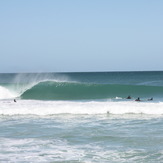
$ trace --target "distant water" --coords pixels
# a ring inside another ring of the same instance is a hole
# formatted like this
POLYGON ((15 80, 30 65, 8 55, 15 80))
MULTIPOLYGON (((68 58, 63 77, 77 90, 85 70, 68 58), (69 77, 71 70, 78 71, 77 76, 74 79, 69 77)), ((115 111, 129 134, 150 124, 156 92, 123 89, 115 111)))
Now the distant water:
POLYGON ((68 163, 75 162, 85 163, 104 162, 111 162, 115 163, 124 162, 137 162, 158 163, 163 162, 163 72, 117 72, 63 73, 0 74, 0 162, 19 162, 23 163, 30 162, 64 162, 68 163), (140 97, 141 101, 136 103, 135 99, 140 97), (130 95, 132 99, 125 99, 130 95), (153 98, 152 102, 147 100, 153 98), (13 102, 14 98, 18 102, 13 102))

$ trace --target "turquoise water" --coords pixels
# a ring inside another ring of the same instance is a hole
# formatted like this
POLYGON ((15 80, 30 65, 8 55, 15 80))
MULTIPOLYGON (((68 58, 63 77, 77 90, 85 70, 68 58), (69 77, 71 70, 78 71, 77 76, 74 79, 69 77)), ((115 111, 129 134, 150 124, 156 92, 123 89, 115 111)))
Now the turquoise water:
POLYGON ((122 162, 127 163, 134 162, 138 163, 142 162, 151 163, 163 162, 163 72, 99 72, 97 73, 51 73, 29 74, 0 74, 0 162, 16 162, 20 163, 35 162, 64 162, 68 163, 75 162, 85 163, 104 162, 110 162, 117 163, 122 162), (140 97, 141 101, 136 103, 135 98, 140 97), (133 98, 129 100, 125 98, 129 95, 133 98), (147 100, 153 96, 153 102, 147 100), (13 102, 14 98, 18 102, 13 102))

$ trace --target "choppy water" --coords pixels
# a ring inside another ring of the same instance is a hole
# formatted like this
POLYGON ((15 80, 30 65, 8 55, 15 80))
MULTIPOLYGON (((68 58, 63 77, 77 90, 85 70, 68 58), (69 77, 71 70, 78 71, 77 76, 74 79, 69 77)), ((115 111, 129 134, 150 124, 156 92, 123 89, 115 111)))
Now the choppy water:
POLYGON ((115 163, 124 162, 137 162, 158 163, 163 162, 163 72, 115 72, 109 73, 106 72, 102 73, 65 73, 57 74, 53 73, 45 74, 0 74, 0 162, 16 162, 20 163, 33 162, 78 162, 82 163, 97 162, 111 162, 115 163), (142 101, 138 102, 134 101, 138 96, 142 101), (125 99, 129 95, 133 96, 131 100, 125 99), (146 99, 153 97, 153 102, 146 99), (18 102, 13 102, 14 98, 18 102))

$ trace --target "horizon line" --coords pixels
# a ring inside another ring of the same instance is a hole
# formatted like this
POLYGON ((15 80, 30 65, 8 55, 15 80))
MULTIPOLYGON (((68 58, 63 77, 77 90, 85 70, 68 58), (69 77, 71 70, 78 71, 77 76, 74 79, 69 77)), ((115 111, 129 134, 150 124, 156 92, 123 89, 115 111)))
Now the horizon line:
POLYGON ((121 71, 114 70, 116 71, 112 70, 114 71, 66 71, 56 72, 58 71, 54 72, 50 71, 49 72, 45 71, 35 72, 0 72, 0 74, 31 74, 46 73, 103 73, 118 72, 162 72, 163 70, 130 70, 132 71, 127 70, 123 71, 125 70, 119 70, 121 71))

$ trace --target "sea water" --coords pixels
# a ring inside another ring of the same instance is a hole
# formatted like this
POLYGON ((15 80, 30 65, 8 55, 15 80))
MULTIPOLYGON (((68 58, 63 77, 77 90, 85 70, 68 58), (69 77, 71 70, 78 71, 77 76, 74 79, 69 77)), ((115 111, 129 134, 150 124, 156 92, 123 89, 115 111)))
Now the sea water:
POLYGON ((74 162, 87 163, 93 163, 100 162, 104 163, 135 162, 139 163, 143 162, 152 163, 163 162, 163 72, 96 72, 88 73, 54 73, 0 74, 0 162, 4 163, 9 162, 17 163, 40 162, 63 162, 70 163, 74 162), (139 97, 141 101, 134 101, 139 97), (132 99, 126 99, 130 95, 132 99), (149 101, 150 97, 154 100, 149 101))

